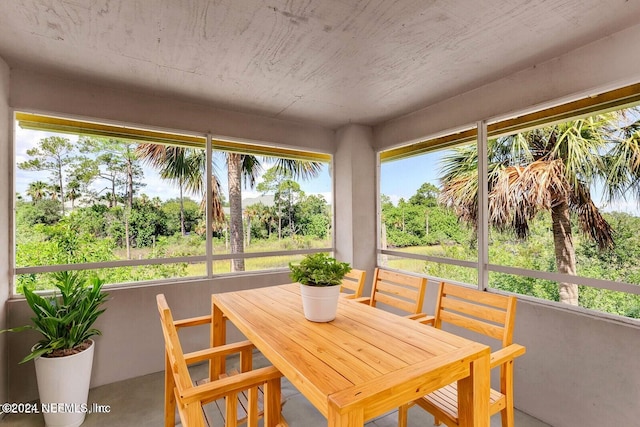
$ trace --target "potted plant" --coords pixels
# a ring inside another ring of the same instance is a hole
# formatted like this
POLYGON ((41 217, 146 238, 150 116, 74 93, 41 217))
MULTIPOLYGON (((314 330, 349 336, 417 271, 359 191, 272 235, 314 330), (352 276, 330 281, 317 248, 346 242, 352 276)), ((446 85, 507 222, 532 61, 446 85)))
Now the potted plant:
POLYGON ((348 263, 340 262, 324 253, 316 253, 305 256, 299 264, 289 263, 291 279, 300 284, 304 313, 307 320, 318 322, 327 322, 332 320, 336 317, 337 306, 341 284, 345 274, 352 270, 348 263))
POLYGON ((32 347, 31 352, 20 363, 34 360, 41 406, 46 425, 60 427, 76 427, 83 424, 87 409, 87 402, 95 344, 91 337, 102 333, 93 327, 95 320, 106 310, 101 307, 109 295, 102 292, 103 281, 97 277, 87 278, 79 272, 62 271, 53 274, 56 290, 52 296, 41 296, 23 286, 23 292, 27 303, 33 312, 32 324, 6 330, 1 332, 16 332, 26 330, 35 330, 44 337, 32 347))

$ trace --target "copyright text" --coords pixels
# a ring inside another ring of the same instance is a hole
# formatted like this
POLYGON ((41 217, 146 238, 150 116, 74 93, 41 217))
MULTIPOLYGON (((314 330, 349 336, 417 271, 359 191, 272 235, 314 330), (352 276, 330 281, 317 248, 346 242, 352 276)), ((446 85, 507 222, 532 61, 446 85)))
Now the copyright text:
POLYGON ((85 404, 63 403, 59 402, 49 403, 30 402, 10 403, 6 402, 1 405, 1 411, 5 414, 23 414, 56 413, 84 413, 88 414, 95 413, 110 413, 111 409, 110 405, 104 405, 96 403, 85 404))

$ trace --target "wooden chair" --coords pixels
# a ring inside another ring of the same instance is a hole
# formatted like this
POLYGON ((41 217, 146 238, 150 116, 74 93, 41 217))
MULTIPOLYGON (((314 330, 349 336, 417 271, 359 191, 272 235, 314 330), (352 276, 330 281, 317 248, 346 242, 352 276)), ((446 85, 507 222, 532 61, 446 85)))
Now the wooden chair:
MULTIPOLYGON (((513 360, 525 353, 525 347, 512 343, 516 309, 516 297, 499 295, 442 282, 440 284, 433 325, 440 329, 443 323, 448 323, 500 341, 501 348, 491 354, 490 368, 500 367, 500 391, 490 390, 490 416, 500 412, 503 427, 514 427, 513 390, 513 360)), ((453 383, 413 402, 431 413, 435 419, 435 425, 440 425, 441 421, 450 427, 458 426, 458 406, 457 383, 453 383)), ((399 427, 406 427, 406 412, 409 406, 405 405, 399 410, 399 427)))
POLYGON ((225 404, 225 427, 234 427, 243 422, 247 421, 247 427, 258 427, 258 418, 264 417, 264 426, 287 426, 281 415, 281 390, 280 385, 281 373, 273 366, 252 370, 252 353, 253 345, 248 341, 220 346, 184 354, 178 336, 178 328, 205 324, 211 322, 211 316, 205 316, 189 319, 174 321, 164 295, 159 293, 157 300, 165 343, 165 427, 175 426, 175 410, 177 405, 182 427, 202 427, 206 426, 202 405, 224 398, 225 404), (235 375, 223 376, 216 380, 207 382, 201 385, 194 385, 188 370, 188 365, 205 361, 218 363, 228 356, 236 353, 240 354, 241 372, 235 375), (264 409, 261 414, 258 406, 259 386, 264 394, 264 409), (239 410, 238 402, 245 406, 246 419, 238 420, 236 416, 239 410))
POLYGON ((342 282, 341 289, 341 296, 351 299, 360 298, 362 294, 364 288, 366 273, 365 271, 356 269, 352 269, 349 273, 346 274, 342 282), (344 292, 345 290, 350 291, 350 293, 344 292))
POLYGON ((427 280, 426 278, 401 273, 377 268, 375 270, 372 289, 370 297, 356 298, 357 302, 367 303, 375 308, 379 302, 408 314, 404 316, 421 321, 428 321, 434 318, 422 313, 423 302, 426 290, 427 280))

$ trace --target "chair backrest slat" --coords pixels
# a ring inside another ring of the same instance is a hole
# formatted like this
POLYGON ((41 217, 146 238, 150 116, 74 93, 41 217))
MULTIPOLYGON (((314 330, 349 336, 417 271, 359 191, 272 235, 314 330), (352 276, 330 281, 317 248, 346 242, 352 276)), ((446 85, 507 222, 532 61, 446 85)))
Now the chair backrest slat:
POLYGON ((501 341, 503 347, 512 344, 516 302, 515 297, 489 293, 441 281, 436 305, 435 320, 435 326, 440 328, 443 322, 452 324, 501 341))
POLYGON ((357 298, 361 297, 365 282, 366 272, 362 270, 353 269, 345 275, 341 285, 341 291, 348 290, 352 291, 352 298, 357 298))
POLYGON ((507 311, 503 310, 497 309, 489 306, 482 306, 474 302, 469 302, 461 299, 447 298, 442 299, 442 308, 465 313, 470 316, 476 317, 476 318, 500 324, 505 324, 507 311))
POLYGON ((504 335, 504 328, 484 322, 474 319, 472 319, 467 316, 455 312, 451 312, 440 310, 440 320, 484 335, 501 341, 504 335))
POLYGON ((410 314, 416 314, 421 312, 426 289, 426 278, 404 274, 387 270, 376 268, 374 278, 372 292, 370 302, 370 306, 375 306, 379 302, 401 310, 410 314))

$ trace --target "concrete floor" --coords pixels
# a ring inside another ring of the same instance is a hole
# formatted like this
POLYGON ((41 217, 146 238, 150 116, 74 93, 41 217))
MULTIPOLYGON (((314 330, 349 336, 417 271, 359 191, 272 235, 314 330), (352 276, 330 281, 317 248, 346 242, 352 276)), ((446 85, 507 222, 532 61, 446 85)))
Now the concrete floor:
MULTIPOLYGON (((88 414, 82 427, 108 426, 113 427, 152 427, 163 427, 163 403, 164 373, 160 372, 94 388, 90 390, 88 402, 109 406, 110 412, 88 414)), ((290 427, 319 427, 327 425, 327 420, 284 378, 282 383, 283 413, 290 427)), ((7 427, 41 427, 45 426, 42 414, 36 415, 9 415, 0 424, 7 427)), ((433 425, 433 417, 418 407, 412 407, 409 411, 409 420, 408 427, 425 427, 433 425)), ((515 419, 515 427, 549 427, 549 425, 516 410, 515 419)), ((367 422, 366 427, 397 427, 397 415, 395 411, 367 422)), ((204 409, 209 420, 219 420, 221 416, 213 402, 204 409)), ((191 368, 192 378, 206 378, 206 365, 200 365, 191 368)), ((501 427, 500 415, 492 417, 491 427, 501 427)), ((254 367, 263 363, 258 355, 254 367)), ((223 426, 215 421, 211 427, 223 426)))

